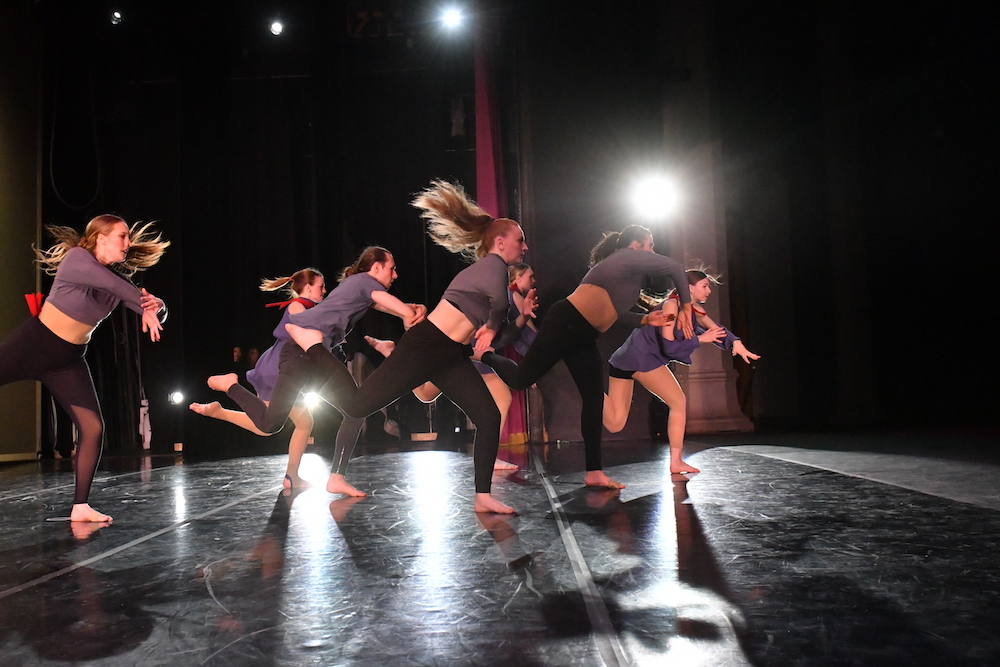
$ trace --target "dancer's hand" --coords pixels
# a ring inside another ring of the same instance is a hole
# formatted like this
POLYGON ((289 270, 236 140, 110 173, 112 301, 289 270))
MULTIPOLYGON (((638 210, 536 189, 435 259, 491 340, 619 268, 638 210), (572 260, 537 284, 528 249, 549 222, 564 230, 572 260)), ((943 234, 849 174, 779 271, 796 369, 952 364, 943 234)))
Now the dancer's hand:
POLYGON ((749 364, 752 360, 756 360, 760 358, 760 356, 751 352, 743 345, 742 341, 736 340, 733 345, 733 356, 741 356, 745 362, 749 364))
POLYGON ((151 310, 155 313, 158 313, 164 309, 164 302, 160 299, 151 294, 144 288, 142 288, 140 298, 143 309, 147 310, 151 310))
POLYGON ((538 305, 538 301, 535 287, 531 288, 523 298, 520 309, 521 314, 527 318, 535 318, 538 305))
POLYGON ((675 321, 676 317, 675 313, 666 313, 658 309, 647 314, 645 318, 647 323, 645 324, 656 327, 663 327, 675 321))
POLYGON ((694 330, 692 320, 692 312, 693 308, 691 302, 683 304, 678 315, 677 319, 686 339, 691 339, 694 335, 694 330))
POLYGON ((413 323, 414 324, 418 323, 426 318, 427 314, 427 307, 423 304, 411 303, 406 305, 413 309, 416 315, 416 318, 413 323))
POLYGON ((426 308, 424 307, 422 311, 411 305, 412 311, 413 311, 412 315, 405 315, 402 317, 404 329, 408 330, 426 318, 426 308))
POLYGON ((497 332, 484 325, 474 334, 475 345, 474 343, 474 350, 479 357, 486 352, 491 346, 496 333, 497 332))
POLYGON ((707 330, 698 336, 699 341, 704 344, 716 343, 720 340, 723 340, 726 336, 726 330, 722 327, 717 325, 707 330))
POLYGON ((156 311, 149 309, 145 309, 141 315, 142 329, 143 332, 148 332, 152 341, 156 342, 160 340, 160 331, 162 331, 162 325, 160 322, 156 311))

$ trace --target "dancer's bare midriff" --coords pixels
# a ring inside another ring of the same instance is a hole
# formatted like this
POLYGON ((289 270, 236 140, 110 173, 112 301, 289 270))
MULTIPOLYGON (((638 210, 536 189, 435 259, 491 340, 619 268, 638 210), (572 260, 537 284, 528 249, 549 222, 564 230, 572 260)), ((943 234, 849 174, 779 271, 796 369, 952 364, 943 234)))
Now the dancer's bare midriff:
POLYGON ((601 287, 589 284, 580 284, 573 293, 566 298, 596 331, 602 333, 606 332, 618 319, 618 314, 607 291, 601 287))
POLYGON ((46 302, 43 305, 38 317, 39 321, 54 334, 63 340, 75 345, 81 345, 89 343, 96 326, 80 322, 67 315, 50 303, 46 302))

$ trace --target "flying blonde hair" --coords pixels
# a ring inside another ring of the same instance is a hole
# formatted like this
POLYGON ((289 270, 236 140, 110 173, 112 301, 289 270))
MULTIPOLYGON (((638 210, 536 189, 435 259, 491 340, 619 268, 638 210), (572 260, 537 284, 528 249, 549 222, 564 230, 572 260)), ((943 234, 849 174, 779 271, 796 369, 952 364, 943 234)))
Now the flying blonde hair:
MULTIPOLYGON (((116 215, 104 214, 94 217, 88 223, 82 236, 73 228, 62 226, 45 226, 48 233, 56 239, 56 244, 43 251, 32 245, 37 262, 48 275, 54 275, 69 250, 75 247, 82 247, 93 253, 97 243, 97 237, 102 234, 109 234, 114 225, 127 222, 116 215)), ((155 229, 152 222, 146 223, 136 222, 129 229, 130 247, 124 260, 113 265, 118 273, 129 277, 158 263, 170 242, 162 239, 161 233, 155 229)))
POLYGON ((496 238, 505 234, 516 222, 507 218, 493 218, 468 197, 461 185, 435 179, 429 187, 418 194, 410 204, 421 210, 421 217, 427 221, 427 232, 433 241, 451 252, 461 254, 473 260, 479 259, 488 254, 496 238))

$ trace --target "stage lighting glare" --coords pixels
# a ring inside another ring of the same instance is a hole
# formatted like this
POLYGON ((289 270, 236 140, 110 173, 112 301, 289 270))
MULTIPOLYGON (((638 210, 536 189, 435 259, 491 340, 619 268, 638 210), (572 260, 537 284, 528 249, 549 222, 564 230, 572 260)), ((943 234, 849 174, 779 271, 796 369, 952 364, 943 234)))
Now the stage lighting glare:
POLYGON ((303 396, 304 404, 309 408, 314 408, 318 406, 321 400, 319 396, 316 392, 308 392, 303 396))
POLYGON ((463 16, 460 10, 456 8, 448 8, 442 14, 442 21, 445 27, 451 29, 457 28, 462 22, 463 16))
POLYGON ((174 391, 169 394, 168 399, 171 404, 176 405, 181 404, 184 400, 184 394, 180 391, 174 391))
POLYGON ((276 36, 280 35, 283 31, 283 24, 279 21, 275 21, 271 24, 270 29, 271 33, 276 36))
POLYGON ((122 21, 122 14, 116 10, 111 13, 111 23, 114 25, 119 25, 122 21))
POLYGON ((675 211, 679 198, 675 184, 669 179, 663 176, 649 176, 637 182, 632 192, 632 203, 638 215, 647 220, 656 220, 665 218, 675 211))

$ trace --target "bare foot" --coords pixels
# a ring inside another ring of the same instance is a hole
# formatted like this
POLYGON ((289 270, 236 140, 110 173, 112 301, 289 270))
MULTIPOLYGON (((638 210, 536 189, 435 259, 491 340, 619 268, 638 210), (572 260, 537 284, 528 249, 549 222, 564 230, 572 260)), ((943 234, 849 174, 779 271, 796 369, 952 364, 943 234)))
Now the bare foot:
POLYGON ((670 467, 670 472, 674 474, 681 473, 697 473, 701 471, 697 468, 690 465, 683 461, 675 462, 672 461, 670 467))
POLYGON ((488 493, 476 493, 474 504, 474 512, 487 512, 501 514, 515 514, 517 510, 502 503, 495 499, 488 493))
POLYGON ((111 516, 103 514, 92 508, 86 503, 74 504, 72 508, 70 520, 74 522, 109 523, 113 520, 111 516))
POLYGON ((295 475, 286 474, 283 480, 283 488, 298 491, 306 490, 306 489, 311 488, 311 484, 299 476, 295 475))
POLYGON ((209 377, 207 381, 209 388, 216 391, 227 392, 230 387, 238 382, 238 376, 234 373, 229 373, 227 374, 217 375, 209 377))
POLYGON ((323 335, 320 331, 312 329, 307 329, 290 323, 286 323, 285 328, 291 337, 303 350, 307 351, 314 345, 323 341, 323 335))
POLYGON ((625 488, 625 485, 610 478, 601 470, 595 470, 586 472, 585 479, 585 486, 602 487, 613 489, 620 489, 625 488))
POLYGON ((364 336, 365 341, 374 349, 385 357, 390 356, 396 346, 395 341, 378 339, 371 336, 364 336))
POLYGON ((495 461, 493 469, 495 470, 510 471, 515 471, 519 470, 519 466, 515 464, 505 461, 499 458, 498 457, 495 461))
POLYGON ((331 473, 326 486, 327 492, 333 494, 342 494, 350 497, 365 498, 367 494, 357 489, 350 484, 346 482, 344 475, 331 473))
POLYGON ((217 418, 223 409, 219 402, 215 401, 210 403, 191 403, 188 408, 201 415, 208 417, 217 418))

